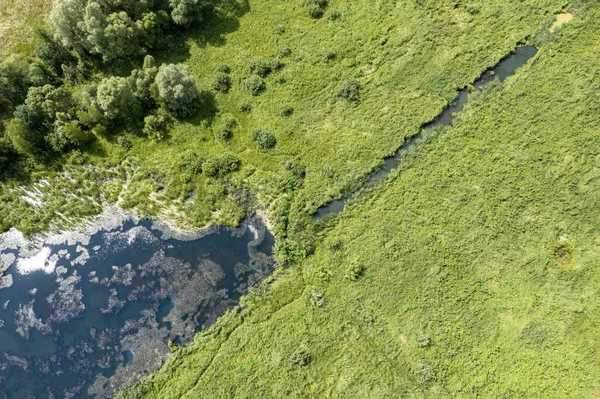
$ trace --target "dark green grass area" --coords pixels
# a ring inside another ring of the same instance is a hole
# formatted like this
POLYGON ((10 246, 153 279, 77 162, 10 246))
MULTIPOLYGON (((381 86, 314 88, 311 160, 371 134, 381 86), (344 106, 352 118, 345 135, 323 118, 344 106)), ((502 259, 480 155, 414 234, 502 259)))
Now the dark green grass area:
MULTIPOLYGON (((467 106, 454 128, 447 129, 411 155, 386 182, 384 187, 358 201, 323 229, 315 254, 299 265, 278 272, 271 282, 245 299, 242 307, 229 313, 187 348, 180 348, 162 370, 122 396, 152 398, 245 397, 329 397, 350 398, 419 397, 426 398, 469 397, 540 398, 598 397, 600 387, 599 322, 600 188, 600 85, 597 78, 600 66, 600 49, 597 38, 600 11, 590 9, 548 39, 533 62, 503 84, 489 87, 467 106)), ((369 84, 365 92, 373 100, 384 85, 369 84)), ((370 102, 366 99, 358 107, 339 110, 339 115, 355 113, 370 102)), ((389 106, 401 115, 410 115, 405 104, 401 112, 389 106)))
MULTIPOLYGON (((385 156, 392 154, 406 138, 417 133, 421 125, 433 119, 456 96, 456 91, 474 80, 485 69, 494 65, 517 45, 549 25, 564 5, 560 0, 529 0, 517 2, 461 1, 329 1, 322 18, 312 19, 304 1, 256 1, 224 2, 217 11, 208 13, 200 26, 174 40, 172 50, 156 55, 159 62, 185 62, 191 67, 199 88, 204 91, 200 113, 186 121, 176 123, 162 142, 130 132, 122 132, 134 146, 128 151, 118 145, 117 135, 99 138, 92 150, 61 161, 50 169, 60 169, 66 164, 74 180, 89 172, 88 164, 102 164, 94 181, 97 201, 120 198, 120 206, 134 208, 149 216, 166 216, 186 226, 203 226, 210 222, 234 225, 244 216, 243 206, 237 198, 240 187, 249 188, 265 204, 269 204, 285 193, 294 192, 293 211, 309 214, 328 201, 356 188, 385 156), (185 158, 193 151, 203 161, 230 153, 241 158, 241 170, 229 175, 212 177, 186 169, 185 158), (128 182, 119 193, 110 176, 102 176, 107 167, 123 168, 131 166, 132 173, 121 177, 128 182), (297 161, 305 170, 305 178, 292 184, 284 178, 285 161, 297 161), (270 131, 277 140, 274 148, 262 149, 251 139, 254 130, 270 131), (222 136, 224 119, 238 121, 222 136), (270 74, 250 66, 261 64, 260 59, 271 69, 270 74), (345 83, 352 83, 353 92, 340 93, 345 83), (223 76, 222 64, 227 66, 229 82, 223 76), (108 195, 104 195, 106 180, 111 182, 108 195), (257 73, 263 75, 261 85, 256 86, 257 73), (248 84, 254 84, 257 96, 248 89, 248 84)), ((55 213, 54 200, 71 209, 69 196, 52 197, 43 207, 30 206, 20 198, 17 188, 24 180, 18 178, 2 183, 1 195, 12 204, 1 220, 0 227, 16 226, 28 232, 45 229, 55 213)), ((32 168, 43 172, 33 175, 33 179, 57 177, 44 164, 32 168)), ((61 190, 71 192, 70 184, 65 184, 61 190)))

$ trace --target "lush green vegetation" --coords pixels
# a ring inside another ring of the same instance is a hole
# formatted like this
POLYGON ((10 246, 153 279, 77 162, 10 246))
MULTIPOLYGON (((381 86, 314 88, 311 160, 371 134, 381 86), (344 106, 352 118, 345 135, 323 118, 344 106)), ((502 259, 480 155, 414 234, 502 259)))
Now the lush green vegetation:
MULTIPOLYGON (((180 2, 153 2, 133 7, 127 2, 107 2, 109 8, 88 4, 83 11, 76 8, 62 20, 53 12, 49 25, 58 33, 54 40, 42 34, 37 47, 37 59, 7 59, 0 74, 9 82, 25 82, 25 86, 16 85, 5 108, 2 143, 3 179, 0 195, 11 211, 1 214, 0 227, 16 226, 28 232, 44 229, 63 208, 68 210, 67 220, 76 215, 73 204, 79 195, 56 197, 37 181, 60 179, 66 168, 78 187, 92 174, 97 177, 89 194, 99 204, 113 200, 152 216, 165 214, 183 224, 202 226, 209 222, 236 224, 245 213, 238 189, 250 188, 265 205, 286 194, 292 213, 308 214, 330 199, 353 190, 373 168, 454 98, 457 87, 463 87, 525 39, 550 22, 563 5, 559 0, 530 0, 512 4, 501 2, 445 2, 381 1, 376 3, 279 1, 253 2, 221 1, 199 9, 203 20, 188 25, 199 13, 185 14, 180 2), (199 94, 185 94, 197 111, 180 113, 164 95, 173 91, 158 91, 157 65, 187 63, 199 94), (41 103, 56 95, 71 107, 44 121, 43 140, 24 126, 25 113, 12 114, 27 97, 28 86, 35 86, 41 103), (43 206, 26 203, 19 188, 25 183, 29 192, 34 186, 48 197, 43 206), (285 161, 296 161, 306 169, 303 177, 290 184, 285 161), (268 140, 270 149, 253 140, 253 131, 270 132, 276 140, 268 140), (238 165, 215 172, 215 166, 227 156, 236 156, 238 165), (154 55, 156 66, 144 66, 144 54, 154 55), (323 18, 313 18, 315 6, 323 12, 323 18), (44 150, 32 156, 37 141, 44 150), (70 32, 72 19, 82 22, 70 32), (131 107, 124 108, 120 105, 131 100, 131 107), (107 94, 106 102, 94 101, 107 94), (113 179, 115 169, 120 178, 113 179)), ((79 4, 71 0, 58 4, 79 4)))
POLYGON ((237 397, 541 397, 546 398, 597 397, 600 387, 598 292, 600 277, 597 262, 599 251, 597 228, 600 216, 600 167, 597 150, 600 146, 600 85, 596 77, 600 69, 597 35, 600 10, 581 8, 572 22, 555 33, 538 37, 545 43, 534 60, 502 85, 488 86, 459 116, 456 127, 434 132, 426 144, 411 153, 380 189, 367 195, 335 219, 314 227, 320 238, 314 254, 296 266, 283 269, 267 284, 245 299, 243 306, 227 314, 211 329, 199 335, 189 348, 179 348, 164 369, 122 396, 157 398, 237 397))

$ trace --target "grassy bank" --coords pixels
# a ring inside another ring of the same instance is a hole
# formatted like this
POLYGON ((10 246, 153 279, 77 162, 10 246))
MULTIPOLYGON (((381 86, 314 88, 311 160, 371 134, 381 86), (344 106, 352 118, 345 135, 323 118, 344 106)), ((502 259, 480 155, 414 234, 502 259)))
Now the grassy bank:
POLYGON ((552 36, 530 65, 500 86, 489 87, 465 109, 455 128, 449 129, 408 158, 380 191, 354 205, 323 230, 315 254, 298 266, 281 272, 274 282, 246 299, 244 309, 229 313, 188 348, 180 348, 163 369, 123 396, 155 398, 240 397, 542 397, 546 398, 597 397, 600 379, 598 335, 598 280, 600 173, 597 151, 600 146, 599 52, 596 32, 600 13, 590 9, 552 36))

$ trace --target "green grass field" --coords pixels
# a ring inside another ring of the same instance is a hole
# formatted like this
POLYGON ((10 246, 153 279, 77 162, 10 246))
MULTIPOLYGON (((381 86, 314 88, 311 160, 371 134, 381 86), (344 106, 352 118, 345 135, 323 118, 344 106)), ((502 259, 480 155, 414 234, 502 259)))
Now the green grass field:
POLYGON ((598 330, 599 251, 600 167, 597 150, 600 146, 599 46, 596 35, 600 12, 590 8, 550 37, 531 63, 501 86, 489 87, 464 109, 455 128, 447 129, 411 155, 380 189, 361 199, 321 231, 316 253, 297 266, 279 272, 270 283, 245 299, 244 306, 226 315, 208 331, 199 335, 190 347, 180 349, 162 370, 123 396, 151 398, 246 397, 370 397, 469 397, 540 398, 599 397, 600 381, 598 330))
MULTIPOLYGON (((433 119, 455 97, 457 88, 462 88, 528 38, 547 28, 565 4, 557 0, 529 0, 516 3, 474 1, 467 5, 453 1, 331 1, 322 19, 311 19, 302 1, 269 0, 232 3, 217 14, 207 16, 204 25, 180 40, 172 51, 159 55, 160 61, 185 61, 192 69, 200 88, 208 91, 202 114, 173 128, 165 143, 130 134, 134 146, 128 153, 111 141, 101 138, 89 154, 76 154, 54 166, 60 171, 65 163, 77 185, 65 181, 58 195, 48 192, 46 207, 32 207, 15 194, 23 179, 2 183, 2 195, 11 203, 10 212, 2 216, 2 227, 16 226, 27 232, 43 229, 55 219, 55 210, 77 221, 79 205, 78 198, 62 196, 62 191, 78 191, 91 174, 98 175, 91 188, 83 193, 99 203, 117 198, 115 181, 102 173, 109 167, 133 166, 135 171, 120 194, 121 206, 134 208, 149 216, 166 216, 185 226, 203 226, 208 223, 236 224, 245 213, 235 197, 239 187, 250 188, 265 205, 284 194, 281 178, 286 160, 297 160, 307 169, 303 187, 297 191, 293 205, 296 211, 310 213, 330 199, 351 191, 388 155, 394 152, 406 138, 417 133, 421 125, 433 119), (237 154, 242 160, 242 169, 225 181, 183 172, 182 155, 192 150, 205 159, 228 151, 237 154), (252 60, 260 58, 268 61, 277 55, 286 66, 267 76, 265 93, 254 97, 242 86, 252 60), (230 66, 233 86, 228 94, 216 93, 210 89, 214 74, 220 63, 230 66), (250 138, 253 129, 265 129, 274 132, 278 143, 274 150, 260 151, 250 138), (337 96, 339 85, 348 78, 360 82, 360 102, 349 102, 337 96), (230 141, 216 140, 214 134, 225 116, 233 116, 239 122, 230 141), (81 164, 100 165, 94 173, 81 164), (241 104, 250 104, 250 113, 240 111, 241 104), (281 55, 283 47, 292 50, 289 56, 281 55), (283 116, 284 108, 292 109, 291 115, 283 116), (334 20, 330 17, 335 11, 340 15, 334 20)), ((56 174, 41 166, 41 173, 33 173, 32 180, 56 178, 56 174)), ((87 209, 82 215, 94 214, 95 210, 87 209)), ((122 171, 118 183, 126 179, 122 171)))
POLYGON ((54 0, 3 0, 0 15, 0 48, 0 55, 4 55, 17 52, 26 53, 32 51, 33 29, 44 23, 44 16, 48 13, 52 6, 54 0))

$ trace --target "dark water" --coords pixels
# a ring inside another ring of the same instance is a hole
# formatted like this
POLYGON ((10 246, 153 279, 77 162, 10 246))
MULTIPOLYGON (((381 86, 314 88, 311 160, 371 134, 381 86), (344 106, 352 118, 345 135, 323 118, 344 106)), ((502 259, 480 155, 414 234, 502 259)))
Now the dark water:
POLYGON ((235 305, 251 284, 255 284, 272 272, 272 253, 273 238, 258 220, 248 221, 239 228, 215 228, 211 233, 201 238, 184 240, 163 237, 163 231, 155 230, 150 222, 125 220, 120 227, 99 231, 88 237, 90 243, 66 241, 60 244, 43 244, 43 251, 32 260, 19 255, 19 251, 8 243, 0 246, 0 263, 10 264, 5 274, 13 277, 12 287, 0 289, 0 398, 69 398, 106 397, 121 385, 139 378, 160 367, 170 352, 167 344, 169 340, 181 344, 189 343, 195 332, 212 323, 228 309, 235 305))
MULTIPOLYGON (((403 144, 391 157, 384 159, 384 164, 379 170, 372 174, 366 184, 367 185, 375 183, 385 179, 390 172, 398 167, 401 160, 401 154, 422 141, 422 131, 430 129, 439 126, 453 126, 453 122, 454 114, 461 112, 468 101, 470 93, 466 88, 458 91, 457 97, 453 104, 446 107, 438 117, 433 121, 423 125, 420 132, 403 143, 403 144)), ((494 68, 483 73, 473 84, 474 91, 481 91, 485 85, 497 79, 501 82, 515 73, 518 69, 524 65, 539 51, 533 46, 524 45, 516 48, 514 52, 500 61, 494 68)), ((317 210, 313 217, 320 218, 332 214, 336 214, 342 211, 350 197, 345 197, 331 202, 317 210)))

